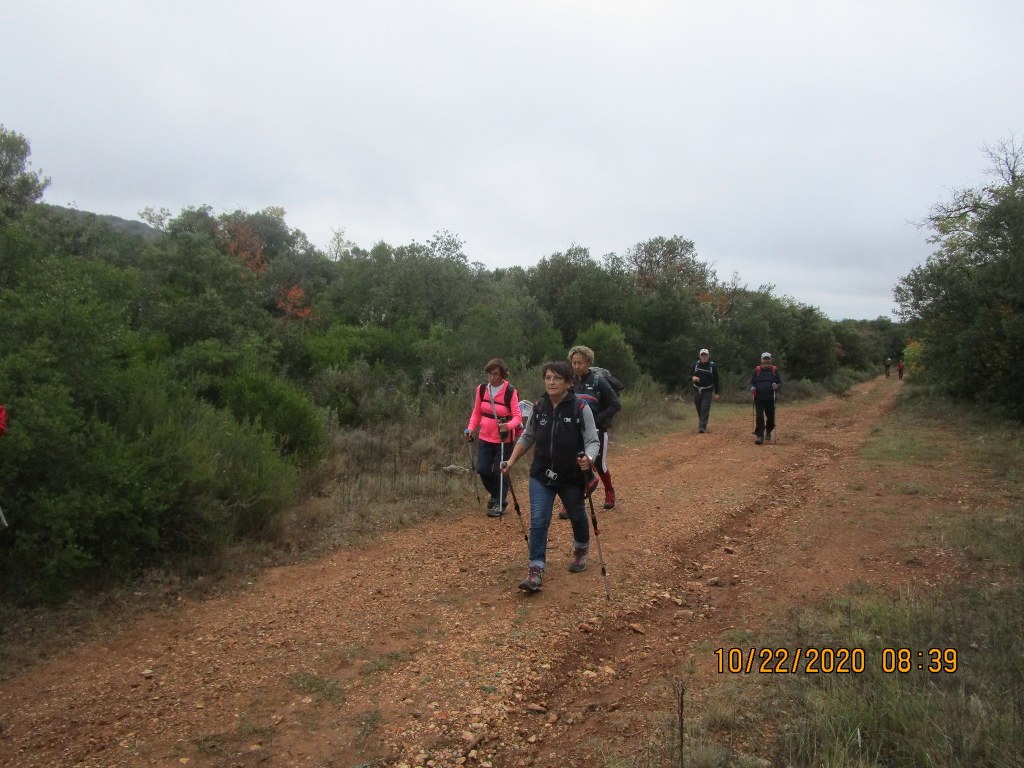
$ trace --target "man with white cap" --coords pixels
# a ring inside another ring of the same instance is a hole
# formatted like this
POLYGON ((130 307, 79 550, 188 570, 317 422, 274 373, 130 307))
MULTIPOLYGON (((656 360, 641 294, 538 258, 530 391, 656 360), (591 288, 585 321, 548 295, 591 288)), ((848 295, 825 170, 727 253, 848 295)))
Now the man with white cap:
POLYGON ((710 360, 710 354, 708 348, 704 348, 699 351, 699 357, 690 374, 694 389, 694 405, 698 415, 699 425, 699 433, 705 433, 707 429, 712 400, 719 400, 719 378, 716 364, 710 360))
POLYGON ((764 352, 761 357, 761 364, 755 367, 750 380, 750 390, 754 399, 755 411, 755 443, 760 445, 766 440, 771 441, 773 432, 775 428, 775 394, 781 387, 782 382, 778 372, 778 367, 772 363, 772 355, 768 352, 764 352))

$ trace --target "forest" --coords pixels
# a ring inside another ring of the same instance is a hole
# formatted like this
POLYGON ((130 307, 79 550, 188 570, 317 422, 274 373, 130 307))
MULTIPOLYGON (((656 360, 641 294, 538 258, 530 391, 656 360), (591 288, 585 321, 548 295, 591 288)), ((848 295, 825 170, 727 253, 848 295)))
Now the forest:
POLYGON ((8 431, 0 441, 0 502, 10 526, 0 533, 0 599, 25 604, 63 601, 77 589, 106 585, 270 533, 291 503, 310 492, 345 432, 417 428, 438 436, 459 434, 484 361, 501 355, 520 378, 577 343, 588 344, 628 387, 654 400, 685 392, 697 349, 709 346, 724 376, 723 398, 746 398, 746 381, 761 350, 771 349, 793 393, 837 392, 880 370, 882 359, 905 357, 916 376, 955 397, 998 397, 1017 419, 1024 415, 1020 396, 1010 385, 1024 337, 1021 272, 1024 232, 1019 152, 1013 143, 994 152, 996 183, 936 207, 932 220, 936 255, 894 287, 902 320, 830 320, 819 309, 774 293, 773 286, 747 287, 738 275, 720 279, 683 235, 655 236, 620 253, 596 257, 577 244, 540 258, 534 266, 489 270, 469 259, 457 234, 439 232, 426 243, 356 245, 338 231, 326 251, 313 246, 302 232, 288 226, 283 208, 217 213, 207 206, 139 212, 146 224, 41 203, 48 179, 31 169, 29 141, 0 126, 0 400, 8 411, 8 431))

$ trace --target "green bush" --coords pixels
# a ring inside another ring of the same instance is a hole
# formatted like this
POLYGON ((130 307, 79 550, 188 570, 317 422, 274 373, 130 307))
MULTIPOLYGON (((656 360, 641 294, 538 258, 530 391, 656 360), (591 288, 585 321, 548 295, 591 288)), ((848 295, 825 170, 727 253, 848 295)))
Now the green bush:
POLYGON ((0 581, 6 594, 22 602, 61 602, 75 589, 130 577, 144 568, 183 557, 213 553, 238 537, 261 535, 294 495, 297 474, 294 466, 276 452, 273 436, 251 424, 239 424, 230 412, 196 401, 173 386, 159 367, 127 369, 123 383, 129 393, 112 424, 76 409, 71 388, 54 376, 45 381, 41 370, 32 389, 6 402, 11 416, 9 433, 0 443, 0 486, 11 527, 0 540, 0 581))
POLYGON ((626 384, 631 384, 639 378, 640 372, 632 349, 626 340, 622 329, 615 323, 597 322, 579 334, 573 344, 589 346, 595 353, 595 365, 606 368, 626 384))
POLYGON ((263 371, 250 371, 236 373, 222 383, 220 389, 225 402, 239 421, 249 421, 273 434, 280 450, 285 453, 297 455, 306 465, 322 456, 325 448, 324 419, 311 397, 286 380, 263 371))

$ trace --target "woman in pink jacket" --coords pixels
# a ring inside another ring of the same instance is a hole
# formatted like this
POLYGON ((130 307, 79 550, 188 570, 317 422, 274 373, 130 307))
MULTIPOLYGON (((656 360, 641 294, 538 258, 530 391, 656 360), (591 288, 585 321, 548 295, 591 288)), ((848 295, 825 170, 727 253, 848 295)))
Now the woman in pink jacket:
POLYGON ((511 453, 515 438, 521 432, 522 420, 519 405, 518 393, 508 380, 508 367, 502 358, 494 358, 487 362, 484 369, 488 376, 488 381, 475 388, 473 409, 464 434, 466 441, 473 441, 473 432, 479 427, 479 445, 475 467, 489 496, 487 515, 491 517, 500 517, 507 504, 508 483, 501 478, 499 466, 511 453))

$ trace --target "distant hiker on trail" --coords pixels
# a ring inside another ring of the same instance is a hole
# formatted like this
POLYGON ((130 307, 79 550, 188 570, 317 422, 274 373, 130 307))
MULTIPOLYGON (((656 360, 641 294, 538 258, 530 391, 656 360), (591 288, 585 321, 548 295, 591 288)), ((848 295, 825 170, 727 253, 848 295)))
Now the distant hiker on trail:
POLYGON ((546 562, 547 539, 556 495, 570 513, 573 534, 573 558, 568 567, 570 572, 577 573, 586 569, 590 538, 590 526, 584 509, 585 487, 593 462, 599 452, 599 441, 593 413, 572 390, 573 370, 567 361, 552 361, 543 366, 545 394, 536 404, 531 418, 502 470, 506 474, 531 447, 535 449, 530 471, 529 487, 530 505, 529 560, 527 577, 518 585, 521 590, 532 593, 541 589, 546 562))
POLYGON ((603 486, 605 498, 603 507, 607 510, 615 507, 616 498, 607 459, 609 441, 608 432, 613 418, 621 409, 620 401, 611 381, 591 370, 595 360, 594 351, 587 346, 574 346, 569 352, 568 358, 576 377, 572 385, 574 393, 588 404, 592 410, 598 433, 600 451, 595 461, 595 468, 603 486))
POLYGON ((887 357, 884 362, 885 378, 889 378, 890 374, 890 370, 892 363, 892 359, 887 357))
POLYGON ((487 508, 487 516, 500 518, 507 503, 508 484, 501 482, 499 464, 512 452, 512 444, 520 431, 522 422, 518 394, 508 380, 508 367, 502 358, 494 358, 485 364, 488 381, 477 386, 474 392, 474 406, 463 435, 466 441, 473 441, 473 431, 479 427, 479 444, 475 468, 490 496, 487 508))
POLYGON ((694 405, 698 415, 699 423, 699 433, 705 433, 707 429, 712 400, 719 400, 719 379, 717 366, 710 358, 710 351, 705 348, 699 351, 699 358, 691 372, 691 378, 694 389, 694 405))
POLYGON ((898 361, 897 365, 898 379, 902 381, 904 376, 905 364, 902 359, 898 361))
POLYGON ((776 393, 781 387, 782 383, 776 366, 772 364, 772 358, 770 352, 764 352, 761 357, 761 364, 755 367, 750 380, 750 390, 753 396, 755 412, 755 444, 761 445, 766 439, 771 441, 772 433, 775 429, 776 393))

